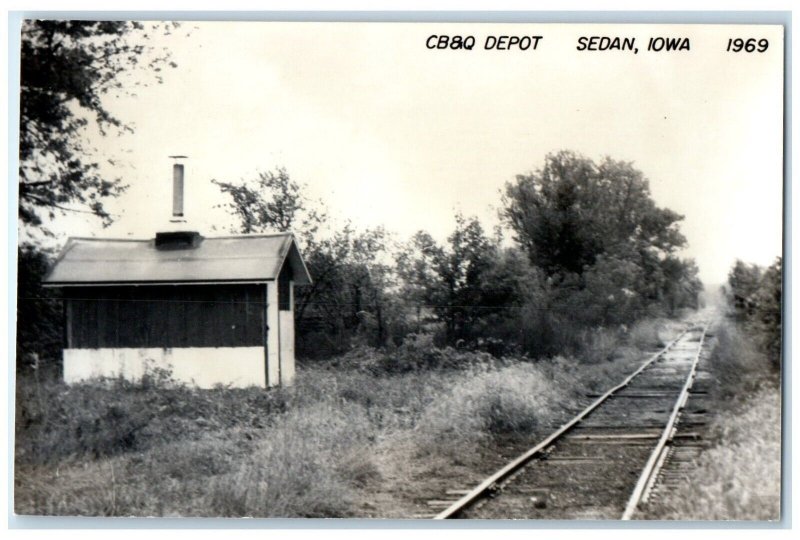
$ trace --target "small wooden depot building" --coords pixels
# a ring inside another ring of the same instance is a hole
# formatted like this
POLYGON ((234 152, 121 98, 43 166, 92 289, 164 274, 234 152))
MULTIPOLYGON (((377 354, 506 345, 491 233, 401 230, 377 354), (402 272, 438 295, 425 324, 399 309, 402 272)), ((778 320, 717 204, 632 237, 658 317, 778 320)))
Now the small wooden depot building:
POLYGON ((123 377, 135 380, 154 367, 168 369, 176 380, 206 388, 219 384, 237 387, 255 386, 266 387, 291 383, 295 369, 294 346, 294 287, 311 281, 294 236, 290 233, 248 235, 205 238, 193 231, 162 232, 147 240, 70 238, 44 284, 62 289, 66 313, 66 345, 63 354, 64 380, 69 383, 96 377, 123 377))

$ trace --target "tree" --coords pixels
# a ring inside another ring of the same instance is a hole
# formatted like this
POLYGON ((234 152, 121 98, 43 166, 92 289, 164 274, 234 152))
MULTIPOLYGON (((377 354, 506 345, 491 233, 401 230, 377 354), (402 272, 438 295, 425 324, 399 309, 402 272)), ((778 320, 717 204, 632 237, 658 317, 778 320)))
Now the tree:
POLYGON ((417 333, 421 332, 423 308, 434 303, 434 294, 432 289, 438 284, 439 277, 436 271, 437 264, 444 256, 443 248, 439 246, 430 234, 421 230, 413 235, 398 251, 395 257, 395 261, 401 284, 401 295, 409 305, 414 307, 417 333))
POLYGON ((238 184, 224 181, 212 180, 220 189, 222 193, 230 196, 231 201, 225 205, 240 221, 236 228, 243 234, 268 231, 266 230, 285 232, 294 230, 306 241, 311 242, 327 216, 324 209, 314 209, 310 200, 303 193, 303 187, 291 179, 285 168, 279 168, 275 171, 258 172, 256 179, 244 181, 238 184))
POLYGON ((486 306, 482 289, 484 273, 491 267, 494 249, 477 218, 466 218, 458 213, 456 217, 456 227, 448 238, 448 249, 440 251, 441 255, 436 262, 435 269, 439 277, 441 285, 434 299, 435 309, 446 324, 446 335, 449 341, 469 338, 469 332, 476 320, 486 313, 486 306))
POLYGON ((698 276, 699 270, 694 260, 684 260, 670 256, 661 261, 664 279, 664 300, 671 315, 676 313, 678 309, 688 307, 694 309, 699 308, 699 296, 703 288, 702 283, 698 276))
POLYGON ((305 196, 304 187, 293 180, 285 169, 279 168, 274 171, 259 172, 255 178, 236 183, 212 180, 231 199, 224 205, 237 219, 235 230, 244 233, 279 231, 296 233, 304 253, 305 260, 313 281, 309 286, 298 288, 295 299, 295 316, 299 352, 309 355, 344 351, 350 346, 352 338, 360 335, 375 345, 384 345, 397 318, 389 291, 393 286, 393 274, 385 261, 390 237, 382 227, 357 231, 349 222, 334 231, 322 231, 323 226, 330 225, 324 205, 305 196))
POLYGON ((457 214, 455 228, 444 245, 439 245, 427 232, 418 231, 398 254, 396 261, 399 275, 403 284, 403 295, 409 303, 417 305, 418 314, 423 306, 432 310, 438 320, 444 324, 446 342, 452 344, 460 340, 469 341, 481 333, 480 325, 491 316, 501 313, 524 299, 521 281, 527 273, 518 266, 518 260, 512 255, 506 256, 497 241, 487 236, 478 219, 457 214))
POLYGON ((730 300, 735 312, 739 317, 744 318, 751 316, 755 308, 755 295, 758 290, 762 277, 762 270, 758 265, 745 263, 740 260, 736 260, 728 275, 728 283, 730 287, 730 300))
POLYGON ((782 260, 779 256, 775 262, 764 271, 758 288, 754 296, 755 307, 751 324, 760 338, 761 346, 773 360, 776 365, 780 365, 781 357, 782 331, 782 260))
POLYGON ((516 240, 528 254, 531 264, 544 270, 554 291, 552 308, 578 312, 586 325, 630 322, 651 305, 662 305, 671 312, 683 307, 696 307, 701 284, 693 261, 679 259, 674 254, 687 243, 677 226, 683 217, 669 209, 658 207, 650 194, 648 180, 630 163, 606 158, 598 164, 583 156, 568 151, 547 155, 543 168, 533 173, 517 176, 516 181, 506 185, 501 216, 513 231, 516 240))
POLYGON ((63 345, 63 307, 57 296, 42 287, 41 282, 53 261, 53 256, 33 246, 28 245, 18 247, 17 312, 16 355, 18 373, 23 373, 32 369, 45 370, 59 365, 61 349, 63 345))
POLYGON ((543 169, 527 175, 518 175, 515 182, 506 185, 501 215, 514 232, 516 240, 525 247, 533 264, 542 268, 550 275, 572 273, 581 275, 602 253, 630 259, 635 253, 650 252, 661 258, 682 247, 686 242, 676 226, 683 217, 668 209, 658 208, 650 195, 648 181, 631 164, 607 158, 598 165, 589 159, 569 151, 547 155, 543 169))
POLYGON ((630 260, 608 255, 599 255, 595 263, 584 272, 584 287, 573 295, 572 301, 566 304, 570 309, 569 313, 573 319, 577 319, 589 326, 596 324, 604 326, 615 324, 627 324, 639 317, 644 302, 638 291, 644 278, 642 268, 630 260))
POLYGON ((165 65, 176 67, 167 53, 144 45, 151 32, 162 31, 168 33, 176 27, 175 23, 149 24, 127 21, 28 20, 24 22, 21 32, 19 218, 23 224, 42 226, 44 216, 51 218, 62 212, 81 212, 98 216, 107 226, 112 218, 103 204, 105 198, 118 196, 126 187, 120 179, 103 176, 94 150, 86 136, 86 130, 92 123, 103 136, 110 132, 132 132, 132 127, 113 114, 104 103, 104 95, 129 92, 131 87, 145 83, 128 80, 123 76, 141 67, 149 71, 161 82, 159 74, 165 65))
POLYGON ((733 308, 734 313, 754 337, 759 346, 766 352, 776 365, 780 365, 782 337, 782 260, 779 256, 772 265, 765 269, 753 264, 747 264, 737 259, 728 275, 728 283, 730 290, 728 300, 733 308))

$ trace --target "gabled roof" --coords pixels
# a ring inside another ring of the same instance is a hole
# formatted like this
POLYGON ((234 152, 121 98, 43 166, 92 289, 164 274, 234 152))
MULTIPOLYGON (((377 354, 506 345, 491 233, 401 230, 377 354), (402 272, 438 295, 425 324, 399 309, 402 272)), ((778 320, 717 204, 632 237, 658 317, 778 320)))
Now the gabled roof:
POLYGON ((311 283, 311 279, 292 233, 277 233, 205 238, 195 248, 163 250, 156 249, 154 239, 141 240, 86 238, 70 238, 44 282, 45 286, 81 286, 123 284, 164 284, 231 282, 263 282, 277 279, 285 262, 291 266, 294 282, 299 285, 311 283))

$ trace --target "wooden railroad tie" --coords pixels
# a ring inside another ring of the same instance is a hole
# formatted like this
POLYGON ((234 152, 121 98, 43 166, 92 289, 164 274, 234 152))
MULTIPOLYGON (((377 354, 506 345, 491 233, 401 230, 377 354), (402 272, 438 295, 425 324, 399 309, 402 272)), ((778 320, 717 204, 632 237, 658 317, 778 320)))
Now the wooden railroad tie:
POLYGON ((469 493, 470 493, 471 490, 467 489, 447 489, 445 493, 448 495, 463 496, 469 493))
POLYGON ((430 500, 426 502, 427 505, 433 507, 446 508, 457 502, 457 498, 453 500, 430 500))
MULTIPOLYGON (((612 441, 639 440, 647 440, 660 439, 661 433, 617 433, 615 434, 589 434, 585 435, 575 434, 565 436, 565 439, 576 441, 583 441, 590 442, 595 441, 599 442, 612 441)), ((702 439, 702 434, 695 432, 688 432, 682 433, 678 432, 671 438, 688 439, 702 439)), ((558 458, 549 458, 552 460, 558 458)))
POLYGON ((631 439, 656 439, 660 438, 660 434, 650 433, 619 433, 617 434, 592 434, 584 435, 576 434, 568 435, 564 438, 572 440, 608 440, 631 439))

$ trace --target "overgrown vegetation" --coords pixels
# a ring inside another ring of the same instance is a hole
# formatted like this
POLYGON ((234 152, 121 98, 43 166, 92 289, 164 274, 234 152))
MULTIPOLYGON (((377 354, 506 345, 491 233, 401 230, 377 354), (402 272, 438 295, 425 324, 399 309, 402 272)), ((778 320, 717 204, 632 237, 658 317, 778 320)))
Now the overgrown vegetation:
POLYGON ((17 369, 19 373, 36 374, 43 377, 59 376, 60 372, 59 358, 63 344, 64 323, 63 308, 57 294, 42 288, 42 281, 54 260, 49 254, 32 246, 19 246, 17 254, 17 320, 16 349, 17 369))
MULTIPOLYGON (((24 380, 18 385, 16 428, 15 508, 19 513, 87 515, 304 516, 360 516, 407 517, 426 509, 419 499, 438 497, 436 479, 446 483, 455 475, 480 475, 485 453, 495 452, 498 444, 516 440, 523 444, 550 430, 586 400, 585 393, 605 389, 640 362, 642 351, 633 351, 633 331, 611 361, 559 357, 535 363, 449 348, 440 349, 421 336, 392 351, 363 347, 329 361, 299 371, 296 386, 265 392, 259 388, 201 390, 174 384, 162 373, 153 373, 138 382, 112 380, 66 386, 61 382, 24 380)), ((657 332, 642 332, 647 351, 659 345, 657 332)))
POLYGON ((737 261, 730 272, 725 290, 730 316, 714 330, 715 346, 708 360, 707 368, 715 379, 710 391, 716 410, 721 412, 712 425, 709 439, 713 444, 688 470, 683 482, 664 497, 650 513, 656 518, 694 520, 774 520, 780 518, 781 472, 781 392, 780 388, 781 342, 781 259, 767 269, 737 261))
POLYGON ((737 260, 729 274, 728 284, 725 291, 731 309, 736 319, 744 325, 746 331, 756 339, 758 347, 771 358, 776 366, 780 366, 782 327, 781 317, 782 273, 782 260, 779 256, 772 265, 765 269, 737 260))
POLYGON ((686 244, 677 227, 683 216, 657 206, 651 198, 647 179, 629 163, 606 159, 599 163, 572 152, 564 151, 546 156, 543 167, 506 185, 500 215, 514 242, 508 242, 501 227, 489 235, 477 218, 456 214, 454 231, 442 243, 425 231, 419 231, 407 241, 398 243, 382 228, 358 230, 348 223, 337 227, 322 202, 310 201, 285 169, 261 173, 254 179, 237 183, 214 180, 229 200, 225 205, 235 218, 234 230, 244 233, 293 230, 298 233, 314 284, 298 289, 296 314, 298 351, 303 356, 323 358, 349 350, 355 344, 383 347, 398 345, 410 334, 430 333, 437 345, 490 351, 493 355, 524 353, 533 358, 579 352, 584 334, 598 329, 613 331, 648 316, 677 315, 683 308, 696 308, 701 287, 694 261, 679 259, 675 253, 686 244))
MULTIPOLYGON (((298 236, 313 283, 296 289, 296 345, 298 356, 307 360, 329 358, 360 346, 392 349, 426 334, 437 346, 488 352, 494 356, 523 355, 533 359, 558 355, 577 356, 597 349, 604 339, 613 341, 637 320, 652 316, 678 315, 682 309, 697 308, 700 285, 695 264, 674 255, 686 243, 677 226, 682 217, 654 204, 644 175, 628 163, 606 159, 598 164, 571 151, 547 155, 543 168, 507 184, 500 213, 506 227, 489 234, 477 218, 456 214, 454 231, 442 243, 423 230, 401 243, 383 228, 358 229, 348 222, 338 225, 322 202, 310 200, 285 169, 260 173, 253 179, 236 183, 216 179, 237 232, 251 233, 292 230, 298 236), (503 236, 511 231, 513 242, 503 236)), ((20 252, 19 274, 32 283, 19 295, 18 329, 37 329, 52 337, 62 332, 60 316, 52 314, 52 292, 37 289, 48 256, 29 246, 20 252)), ((58 366, 59 352, 26 339, 19 342, 18 359, 26 365, 33 353, 44 363, 58 366)))
MULTIPOLYGON (((224 389, 205 391, 179 386, 157 374, 135 383, 117 380, 65 386, 30 369, 19 370, 16 428, 16 509, 20 512, 90 515, 365 516, 406 517, 419 511, 417 496, 449 477, 480 474, 485 452, 496 452, 500 441, 523 444, 548 431, 586 399, 586 393, 606 390, 663 340, 657 327, 641 320, 695 306, 699 284, 694 266, 671 255, 684 241, 677 231, 678 215, 655 207, 643 176, 628 165, 608 160, 599 166, 582 157, 564 152, 548 157, 542 170, 507 186, 505 217, 517 240, 509 244, 500 230, 488 235, 478 218, 456 215, 454 230, 443 243, 422 231, 400 244, 384 229, 358 230, 348 223, 338 227, 321 204, 309 200, 284 169, 239 184, 217 181, 242 232, 296 231, 315 283, 297 290, 296 325, 301 368, 295 386, 272 391, 224 389), (614 243, 582 243, 580 264, 541 265, 537 255, 575 233, 573 220, 589 209, 600 219, 599 200, 582 192, 609 189, 620 210, 584 227, 620 228, 614 243), (545 197, 512 219, 512 208, 519 209, 524 197, 545 197), (536 235, 525 240, 531 222, 536 235)), ((18 308, 18 327, 60 329, 60 321, 43 310, 52 302, 37 288, 45 260, 24 254, 19 270, 33 279, 18 308)), ((35 351, 57 366, 57 346, 48 352, 34 339, 21 341, 18 359, 30 358, 35 351)))
POLYGON ((774 359, 770 358, 740 323, 728 322, 716 331, 717 343, 708 364, 715 381, 712 391, 717 410, 722 412, 715 418, 708 438, 714 445, 702 454, 686 472, 683 482, 665 496, 652 511, 652 517, 663 519, 702 520, 775 520, 779 518, 781 490, 781 412, 779 376, 774 359))
POLYGON ((704 453, 688 472, 682 484, 669 494, 660 510, 658 517, 665 519, 698 520, 775 520, 780 517, 781 463, 780 396, 778 389, 768 387, 754 393, 736 409, 724 413, 716 422, 718 444, 704 453))

